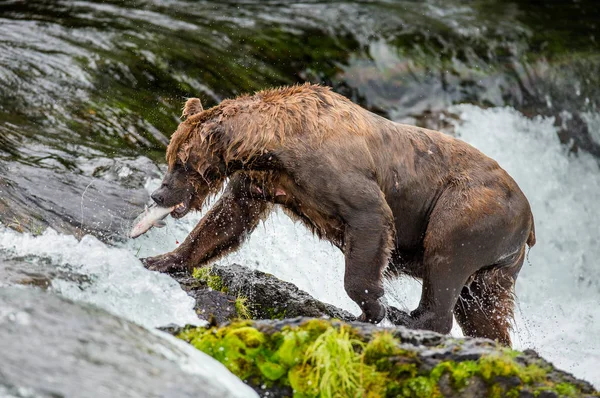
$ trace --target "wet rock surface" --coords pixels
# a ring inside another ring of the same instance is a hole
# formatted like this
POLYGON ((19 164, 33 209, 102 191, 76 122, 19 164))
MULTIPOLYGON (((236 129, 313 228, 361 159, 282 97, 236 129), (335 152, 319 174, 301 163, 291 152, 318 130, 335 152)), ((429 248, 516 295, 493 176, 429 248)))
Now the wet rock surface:
POLYGON ((232 375, 218 371, 222 366, 202 354, 202 363, 184 347, 132 323, 116 317, 93 306, 75 303, 52 294, 29 288, 0 288, 0 349, 2 360, 0 366, 0 392, 3 396, 70 397, 84 396, 91 397, 198 397, 253 396, 252 392, 232 375), (200 372, 192 371, 195 366, 200 372))
POLYGON ((0 286, 6 286, 19 285, 35 287, 45 290, 50 288, 53 280, 58 279, 75 282, 80 286, 90 283, 91 277, 86 275, 53 267, 50 261, 44 259, 23 257, 18 257, 7 259, 5 254, 0 251, 0 286))
POLYGON ((352 320, 356 319, 351 313, 329 304, 317 300, 291 283, 283 281, 272 275, 256 270, 252 270, 237 264, 226 266, 214 266, 211 271, 218 276, 231 295, 246 297, 251 305, 250 310, 254 319, 291 318, 300 316, 311 317, 327 316, 344 320, 352 320))
POLYGON ((81 237, 85 234, 91 234, 106 242, 111 242, 124 240, 132 221, 143 209, 150 197, 144 187, 145 181, 149 178, 159 176, 159 168, 149 159, 142 157, 130 159, 111 159, 99 157, 93 161, 84 163, 70 171, 39 167, 15 162, 6 164, 0 163, 0 221, 11 228, 21 232, 41 233, 48 225, 57 231, 81 237))
POLYGON ((236 297, 219 291, 208 289, 197 289, 189 293, 196 301, 196 305, 195 309, 197 314, 204 319, 208 319, 219 324, 240 317, 235 305, 236 297))
POLYGON ((291 283, 279 279, 272 275, 260 271, 247 268, 237 264, 232 264, 227 266, 215 265, 210 268, 210 274, 217 278, 220 285, 218 289, 213 289, 207 283, 194 278, 186 274, 177 274, 173 276, 180 284, 196 301, 196 312, 206 319, 213 318, 218 323, 240 317, 235 305, 236 301, 240 298, 244 299, 251 319, 274 319, 291 318, 300 316, 309 317, 320 317, 325 316, 348 321, 355 320, 355 316, 348 312, 335 306, 317 300, 291 283))

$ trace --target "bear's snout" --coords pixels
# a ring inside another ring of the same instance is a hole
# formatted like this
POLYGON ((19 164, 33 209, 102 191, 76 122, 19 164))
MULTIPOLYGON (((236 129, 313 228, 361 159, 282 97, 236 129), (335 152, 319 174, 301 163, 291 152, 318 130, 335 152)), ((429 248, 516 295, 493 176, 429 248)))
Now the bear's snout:
POLYGON ((165 197, 164 193, 160 191, 162 190, 160 189, 158 189, 152 193, 151 196, 152 199, 157 205, 162 206, 164 205, 165 197))

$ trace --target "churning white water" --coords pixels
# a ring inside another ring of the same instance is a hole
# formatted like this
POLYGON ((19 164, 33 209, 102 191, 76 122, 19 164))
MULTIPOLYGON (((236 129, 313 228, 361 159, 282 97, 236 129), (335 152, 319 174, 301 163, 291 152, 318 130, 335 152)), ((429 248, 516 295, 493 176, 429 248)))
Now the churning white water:
POLYGON ((201 324, 193 309, 194 301, 180 287, 178 283, 166 275, 147 271, 133 253, 123 248, 110 247, 90 235, 84 236, 79 242, 75 237, 61 234, 49 229, 40 236, 34 237, 29 234, 21 234, 0 226, 0 249, 5 257, 23 257, 42 273, 48 272, 48 268, 66 272, 73 276, 69 278, 56 278, 52 280, 51 289, 75 301, 82 301, 94 304, 122 317, 149 328, 168 325, 169 323, 186 324, 201 324))
MULTIPOLYGON (((537 243, 530 253, 517 283, 518 307, 513 341, 517 349, 533 348, 559 367, 600 386, 600 281, 600 268, 596 263, 600 255, 600 213, 594 210, 600 199, 600 172, 597 161, 585 154, 570 155, 559 141, 552 119, 538 118, 530 120, 511 108, 484 109, 466 105, 451 108, 462 117, 456 127, 457 135, 497 160, 515 179, 530 200, 536 221, 537 243)), ((50 259, 51 263, 91 277, 84 286, 74 282, 55 280, 52 287, 70 298, 94 303, 112 312, 147 326, 197 322, 190 300, 171 278, 144 270, 136 258, 166 252, 176 247, 196 224, 201 215, 189 215, 179 222, 169 219, 167 228, 153 231, 118 248, 109 247, 92 237, 86 237, 81 241, 49 231, 36 238, 0 229, 0 249, 21 256, 29 255, 50 259)), ((278 210, 253 233, 242 249, 219 261, 224 264, 234 262, 271 273, 300 287, 319 299, 358 314, 359 309, 346 295, 343 288, 343 256, 336 248, 315 238, 300 224, 295 224, 278 210)), ((408 310, 417 306, 421 286, 409 278, 388 283, 386 298, 392 304, 408 310)), ((152 180, 147 187, 151 191, 158 183, 152 180)), ((455 326, 452 333, 461 336, 460 329, 455 326)))

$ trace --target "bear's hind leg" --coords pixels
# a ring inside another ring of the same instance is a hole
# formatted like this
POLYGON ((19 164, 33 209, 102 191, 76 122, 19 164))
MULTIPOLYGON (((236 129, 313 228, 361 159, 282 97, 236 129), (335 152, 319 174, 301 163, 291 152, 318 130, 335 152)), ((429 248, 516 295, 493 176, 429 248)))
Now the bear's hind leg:
POLYGON ((422 293, 419 305, 410 315, 410 320, 405 326, 415 329, 431 330, 439 333, 446 334, 450 332, 453 322, 453 309, 459 297, 461 290, 469 276, 469 272, 465 272, 466 269, 472 269, 471 265, 466 265, 461 259, 449 258, 448 256, 435 254, 431 256, 426 256, 424 260, 424 271, 422 293))
POLYGON ((485 187, 480 189, 462 190, 447 190, 440 198, 431 215, 424 240, 423 275, 423 284, 421 300, 417 309, 411 313, 412 324, 408 327, 431 330, 445 334, 450 332, 453 321, 453 311, 463 288, 471 276, 495 263, 502 254, 510 251, 511 247, 519 247, 524 243, 518 242, 523 238, 522 234, 516 233, 512 229, 518 229, 519 224, 513 225, 507 216, 506 209, 500 205, 493 191, 489 192, 485 187))
POLYGON ((454 310, 455 316, 465 335, 473 337, 480 337, 492 339, 506 346, 511 346, 510 332, 514 306, 514 286, 516 279, 524 260, 525 252, 525 245, 510 264, 496 266, 476 273, 471 284, 463 288, 454 310))

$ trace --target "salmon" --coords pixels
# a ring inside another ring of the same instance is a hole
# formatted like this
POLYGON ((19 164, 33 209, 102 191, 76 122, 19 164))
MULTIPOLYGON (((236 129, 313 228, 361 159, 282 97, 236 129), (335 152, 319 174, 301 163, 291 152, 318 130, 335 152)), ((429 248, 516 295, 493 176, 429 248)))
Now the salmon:
POLYGON ((145 233, 153 227, 161 228, 166 225, 164 218, 174 210, 178 206, 168 207, 160 207, 156 205, 151 205, 150 207, 146 206, 144 212, 138 216, 134 222, 134 226, 128 236, 133 239, 138 237, 145 233))

